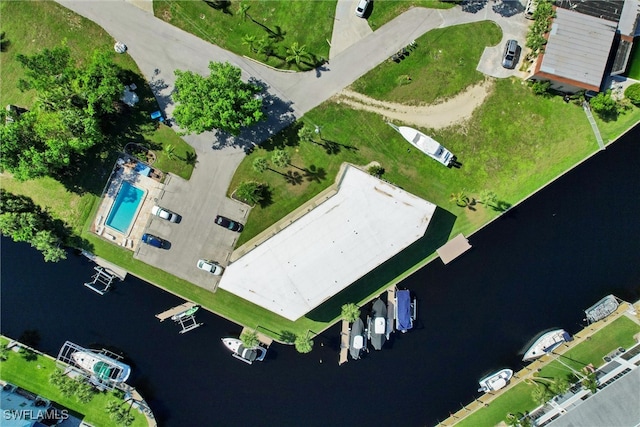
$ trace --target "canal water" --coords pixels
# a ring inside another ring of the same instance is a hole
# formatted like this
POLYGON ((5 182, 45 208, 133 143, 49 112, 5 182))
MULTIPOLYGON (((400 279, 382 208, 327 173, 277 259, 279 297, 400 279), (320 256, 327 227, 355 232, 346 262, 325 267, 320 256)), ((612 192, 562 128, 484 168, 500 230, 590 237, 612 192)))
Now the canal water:
POLYGON ((537 332, 560 326, 574 333, 582 327, 583 310, 610 292, 626 300, 640 299, 640 127, 469 238, 474 249, 445 267, 438 259, 400 284, 417 294, 419 307, 416 328, 406 334, 395 334, 383 351, 366 354, 364 359, 337 366, 338 328, 334 327, 317 337, 312 353, 300 356, 291 346, 272 345, 264 362, 249 366, 231 357, 219 338, 237 335, 241 328, 212 314, 199 312, 198 319, 206 325, 182 336, 171 321, 160 323, 153 315, 184 301, 130 276, 102 297, 81 285, 93 274, 93 265, 83 257, 71 255, 66 262, 45 265, 40 254, 25 245, 2 238, 1 277, 1 332, 16 339, 26 330, 37 330, 41 338, 38 348, 55 356, 66 339, 84 346, 104 345, 124 350, 134 369, 129 382, 145 395, 162 426, 199 426, 264 425, 292 426, 433 425, 475 398, 478 378, 501 367, 522 368, 519 355, 537 332))

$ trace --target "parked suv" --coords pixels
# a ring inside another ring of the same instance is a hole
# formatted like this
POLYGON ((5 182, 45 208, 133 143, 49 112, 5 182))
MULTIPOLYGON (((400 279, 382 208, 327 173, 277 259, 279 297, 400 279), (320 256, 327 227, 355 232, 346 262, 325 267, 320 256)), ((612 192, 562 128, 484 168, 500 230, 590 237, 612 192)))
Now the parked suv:
POLYGON ((507 41, 505 47, 503 55, 502 64, 503 67, 509 69, 513 69, 517 62, 518 44, 516 40, 511 39, 507 41))

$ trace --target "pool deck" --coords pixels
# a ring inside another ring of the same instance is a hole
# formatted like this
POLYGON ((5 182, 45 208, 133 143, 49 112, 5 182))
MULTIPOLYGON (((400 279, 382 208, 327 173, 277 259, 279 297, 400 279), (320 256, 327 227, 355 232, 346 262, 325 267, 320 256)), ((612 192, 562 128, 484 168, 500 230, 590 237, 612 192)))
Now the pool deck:
POLYGON ((135 169, 136 162, 119 159, 113 171, 108 185, 104 193, 103 198, 96 214, 95 220, 92 226, 92 231, 107 241, 132 251, 138 246, 150 220, 151 209, 164 189, 164 184, 157 179, 139 174, 135 169), (144 191, 144 197, 133 218, 133 223, 127 232, 123 233, 105 224, 110 211, 114 204, 119 190, 123 180, 144 191))

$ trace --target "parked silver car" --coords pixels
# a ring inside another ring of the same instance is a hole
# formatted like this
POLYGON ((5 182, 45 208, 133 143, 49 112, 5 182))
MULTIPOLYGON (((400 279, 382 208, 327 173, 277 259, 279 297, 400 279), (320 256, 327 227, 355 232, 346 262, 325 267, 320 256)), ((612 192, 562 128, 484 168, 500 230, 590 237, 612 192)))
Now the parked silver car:
POLYGON ((163 219, 173 223, 179 222, 180 218, 181 217, 177 214, 173 212, 159 206, 156 205, 152 207, 151 211, 152 215, 157 216, 163 219))
POLYGON ((503 54, 502 65, 504 68, 513 69, 517 63, 518 45, 516 40, 511 39, 506 42, 505 49, 503 54))

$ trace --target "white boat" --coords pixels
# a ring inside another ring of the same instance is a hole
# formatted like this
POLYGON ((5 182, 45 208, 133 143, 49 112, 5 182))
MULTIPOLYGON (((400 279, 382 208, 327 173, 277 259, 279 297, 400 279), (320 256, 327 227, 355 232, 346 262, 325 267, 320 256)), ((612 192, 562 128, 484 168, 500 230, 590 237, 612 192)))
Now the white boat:
POLYGON ((132 369, 127 365, 115 359, 99 353, 86 350, 84 351, 76 351, 70 356, 76 365, 89 373, 94 377, 101 381, 107 381, 115 383, 121 383, 127 380, 132 369))
POLYGON ((232 352, 232 356, 246 363, 251 364, 255 361, 263 361, 266 355, 267 349, 261 346, 250 348, 245 347, 241 340, 236 338, 222 338, 222 341, 227 348, 232 352))
POLYGON ((355 360, 359 359, 362 352, 366 347, 366 340, 364 326, 362 319, 358 318, 353 324, 350 331, 349 350, 351 357, 355 360))
POLYGON ((448 166, 455 161, 455 156, 443 146, 432 138, 415 129, 404 126, 396 126, 390 123, 387 123, 395 129, 413 146, 430 157, 446 166, 448 166))
POLYGON ((585 309, 586 318, 589 323, 593 323, 603 319, 607 317, 614 312, 615 312, 619 305, 618 301, 614 295, 608 295, 586 310, 585 309))
POLYGON ((480 388, 477 390, 480 392, 484 392, 495 391, 501 389, 506 386, 513 375, 513 371, 510 369, 503 369, 486 377, 479 381, 480 388))
POLYGON ((523 361, 529 361, 534 360, 552 351, 565 341, 570 341, 571 339, 570 335, 563 329, 557 329, 545 333, 534 342, 524 354, 523 361))
POLYGON ((384 343, 389 337, 389 332, 387 326, 387 308, 384 302, 379 298, 373 303, 371 316, 368 319, 368 337, 375 350, 381 350, 384 343))

